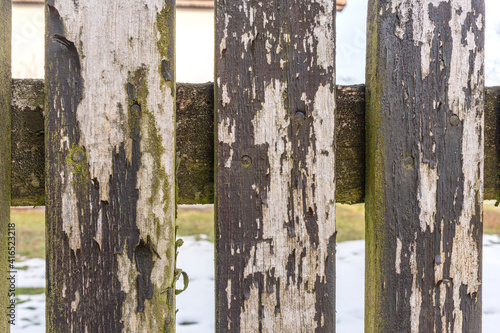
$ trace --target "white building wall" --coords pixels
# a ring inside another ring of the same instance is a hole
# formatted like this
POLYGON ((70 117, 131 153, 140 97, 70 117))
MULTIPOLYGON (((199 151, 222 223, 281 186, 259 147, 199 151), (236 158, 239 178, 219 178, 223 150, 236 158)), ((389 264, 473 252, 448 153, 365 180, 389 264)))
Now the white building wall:
MULTIPOLYGON (((177 12, 176 42, 177 52, 177 82, 199 83, 213 81, 214 57, 214 17, 212 9, 193 9, 179 8, 177 12)), ((44 78, 44 6, 39 4, 14 4, 13 11, 12 52, 13 57, 12 66, 12 77, 17 78, 44 78)))

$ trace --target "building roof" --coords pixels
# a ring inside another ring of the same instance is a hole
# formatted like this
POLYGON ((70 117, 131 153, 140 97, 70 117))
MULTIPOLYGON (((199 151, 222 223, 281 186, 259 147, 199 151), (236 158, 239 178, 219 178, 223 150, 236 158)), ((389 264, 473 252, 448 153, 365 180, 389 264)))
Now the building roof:
MULTIPOLYGON (((176 6, 180 8, 214 8, 214 0, 176 0, 176 6)), ((13 3, 44 3, 44 0, 13 0, 13 3)), ((345 6, 347 0, 337 0, 337 11, 341 11, 345 6)))

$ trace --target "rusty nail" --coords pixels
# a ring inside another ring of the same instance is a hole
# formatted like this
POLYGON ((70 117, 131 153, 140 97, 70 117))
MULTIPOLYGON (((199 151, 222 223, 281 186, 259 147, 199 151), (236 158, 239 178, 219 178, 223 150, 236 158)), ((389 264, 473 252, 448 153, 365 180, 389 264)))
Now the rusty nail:
POLYGON ((241 158, 241 162, 242 166, 246 167, 250 167, 252 164, 252 160, 249 155, 245 155, 241 158))

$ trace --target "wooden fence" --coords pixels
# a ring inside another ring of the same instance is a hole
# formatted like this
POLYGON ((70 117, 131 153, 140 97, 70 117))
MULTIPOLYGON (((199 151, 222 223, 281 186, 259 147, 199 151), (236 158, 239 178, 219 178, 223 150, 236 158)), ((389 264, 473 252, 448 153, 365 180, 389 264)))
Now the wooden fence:
MULTIPOLYGON (((46 6, 46 80, 10 80, 10 1, 0 0, 0 177, 1 272, 6 277, 9 268, 7 242, 10 205, 46 205, 47 234, 47 332, 172 332, 175 327, 175 281, 184 274, 176 267, 175 208, 178 203, 216 203, 216 332, 333 332, 335 328, 335 202, 352 203, 366 202, 366 275, 365 332, 481 332, 482 201, 500 198, 500 88, 484 88, 484 4, 482 0, 369 1, 366 86, 335 86, 335 3, 329 0, 303 1, 216 1, 215 84, 175 84, 175 1, 153 0, 132 2, 48 0, 46 6)), ((0 293, 8 294, 7 279, 1 278, 0 293)), ((7 297, 0 297, 0 308, 9 307, 7 297)), ((5 321, 0 321, 1 332, 9 331, 5 321)))

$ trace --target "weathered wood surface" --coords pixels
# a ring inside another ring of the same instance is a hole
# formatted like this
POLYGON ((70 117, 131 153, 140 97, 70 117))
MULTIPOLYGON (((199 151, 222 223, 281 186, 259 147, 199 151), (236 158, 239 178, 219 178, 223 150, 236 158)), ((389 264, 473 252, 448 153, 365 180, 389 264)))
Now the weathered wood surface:
POLYGON ((175 220, 175 112, 174 1, 155 0, 128 2, 108 0, 95 1, 49 0, 46 6, 46 92, 45 145, 46 149, 47 293, 46 309, 47 319, 47 332, 173 332, 175 328, 175 220))
POLYGON ((366 215, 366 273, 365 332, 481 332, 483 159, 484 53, 484 0, 458 0, 444 1, 369 0, 366 92, 367 98, 367 152, 366 215))
POLYGON ((214 91, 213 83, 205 84, 177 84, 177 150, 179 158, 177 174, 178 190, 178 203, 187 204, 213 203, 214 197, 214 115, 214 106, 213 101, 214 91))
MULTIPOLYGON (((180 158, 177 174, 178 190, 178 203, 213 203, 213 164, 214 153, 213 130, 213 82, 205 84, 177 84, 177 148, 180 158)), ((13 205, 44 205, 44 135, 43 130, 43 80, 18 80, 13 82, 12 131, 12 199, 13 205)), ((359 203, 364 201, 365 165, 365 87, 361 86, 337 86, 337 122, 336 201, 344 203, 359 203)), ((485 200, 500 200, 500 87, 490 87, 485 89, 485 172, 485 200)))
MULTIPOLYGON (((11 151, 10 147, 11 135, 11 98, 12 94, 11 81, 11 45, 12 7, 11 0, 0 0, 0 36, 0 308, 4 311, 5 315, 0 319, 0 332, 10 332, 10 284, 11 284, 9 271, 10 269, 8 260, 10 251, 16 251, 11 247, 15 246, 15 238, 7 238, 13 234, 8 234, 10 219, 11 191, 11 151)), ((12 319, 16 319, 15 311, 12 319)))
POLYGON ((11 146, 12 152, 12 182, 11 186, 12 198, 12 205, 16 206, 41 205, 45 205, 45 162, 44 139, 44 120, 43 116, 44 104, 44 85, 42 80, 18 80, 16 79, 12 81, 12 136, 11 146))
POLYGON ((495 200, 500 203, 500 87, 485 88, 484 131, 484 196, 485 200, 495 200))
POLYGON ((335 123, 335 3, 328 0, 310 2, 274 0, 265 2, 221 0, 216 3, 215 97, 216 147, 216 332, 333 332, 335 328, 335 123))

